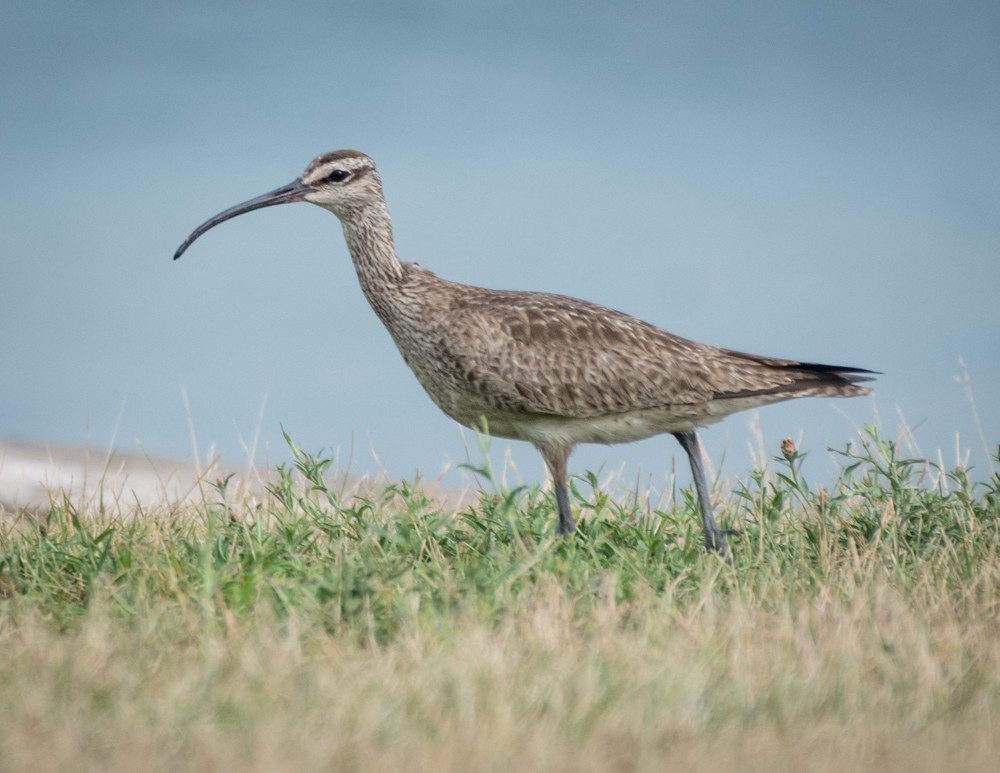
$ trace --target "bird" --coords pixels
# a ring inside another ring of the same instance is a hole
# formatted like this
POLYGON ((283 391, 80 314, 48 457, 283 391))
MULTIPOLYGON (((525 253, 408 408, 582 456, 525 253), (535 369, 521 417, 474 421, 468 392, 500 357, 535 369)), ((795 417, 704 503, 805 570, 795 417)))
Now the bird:
POLYGON ((317 155, 294 181, 216 214, 192 231, 173 255, 178 260, 201 235, 227 220, 261 208, 302 201, 323 207, 339 219, 361 290, 422 387, 443 413, 465 426, 533 444, 544 460, 554 487, 558 535, 569 535, 575 528, 567 488, 568 457, 578 443, 625 443, 669 432, 677 439, 690 461, 706 550, 732 560, 725 537, 739 532, 721 529, 714 517, 697 430, 735 412, 802 396, 859 396, 872 392, 860 383, 873 380, 875 371, 754 355, 689 340, 611 308, 560 294, 489 289, 449 281, 398 256, 380 175, 371 157, 357 150, 340 150, 317 155))

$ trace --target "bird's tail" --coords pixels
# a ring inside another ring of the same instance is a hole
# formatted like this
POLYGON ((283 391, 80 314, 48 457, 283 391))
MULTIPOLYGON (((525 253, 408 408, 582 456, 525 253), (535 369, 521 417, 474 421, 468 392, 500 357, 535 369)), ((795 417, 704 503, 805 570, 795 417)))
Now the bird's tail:
POLYGON ((862 368, 830 365, 763 357, 730 350, 726 350, 726 354, 752 367, 755 372, 755 386, 720 391, 716 393, 715 398, 731 399, 774 396, 775 400, 811 396, 860 396, 870 394, 872 388, 860 384, 873 381, 878 372, 862 368), (767 373, 771 378, 760 378, 767 373))

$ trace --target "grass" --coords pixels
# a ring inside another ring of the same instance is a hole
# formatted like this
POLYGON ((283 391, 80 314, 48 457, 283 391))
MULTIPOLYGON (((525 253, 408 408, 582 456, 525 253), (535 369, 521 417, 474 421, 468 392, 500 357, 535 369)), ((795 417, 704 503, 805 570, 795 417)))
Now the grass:
POLYGON ((0 530, 0 770, 471 770, 662 771, 667 769, 993 771, 1000 743, 1000 476, 974 482, 969 472, 899 457, 895 445, 871 431, 842 453, 843 475, 829 491, 811 488, 801 476, 801 455, 790 446, 776 459, 777 473, 753 472, 716 506, 724 526, 740 528, 732 566, 703 553, 691 493, 674 509, 652 513, 606 496, 591 475, 573 481, 580 531, 567 540, 554 538, 550 496, 536 489, 488 494, 456 511, 429 500, 419 483, 399 483, 373 495, 347 494, 329 483, 331 460, 297 449, 262 498, 237 493, 234 479, 216 481, 200 506, 150 512, 85 508, 58 501, 43 515, 7 513, 0 530))

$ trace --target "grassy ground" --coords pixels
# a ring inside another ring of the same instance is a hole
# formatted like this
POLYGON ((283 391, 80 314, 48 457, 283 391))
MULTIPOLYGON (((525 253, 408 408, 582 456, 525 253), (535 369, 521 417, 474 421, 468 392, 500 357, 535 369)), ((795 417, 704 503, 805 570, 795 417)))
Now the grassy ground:
POLYGON ((204 506, 168 512, 103 511, 57 503, 41 518, 9 513, 0 521, 0 770, 387 770, 484 771, 767 770, 993 771, 1000 747, 1000 478, 937 470, 926 462, 900 459, 892 445, 871 433, 841 456, 845 473, 831 491, 811 490, 801 478, 796 451, 776 459, 777 474, 752 474, 717 506, 723 525, 740 529, 731 566, 702 552, 691 495, 675 510, 651 513, 611 500, 587 477, 575 480, 580 532, 566 541, 552 537, 552 503, 538 490, 491 494, 455 513, 427 500, 418 485, 398 484, 374 496, 344 495, 327 483, 329 460, 299 452, 262 500, 236 495, 234 479, 209 487, 204 506))

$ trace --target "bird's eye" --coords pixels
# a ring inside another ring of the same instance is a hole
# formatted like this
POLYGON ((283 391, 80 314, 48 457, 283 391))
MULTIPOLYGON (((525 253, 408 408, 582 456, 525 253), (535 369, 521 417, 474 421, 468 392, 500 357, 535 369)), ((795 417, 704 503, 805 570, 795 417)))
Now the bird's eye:
POLYGON ((326 176, 326 180, 330 182, 342 182, 350 176, 349 172, 343 169, 335 169, 326 176))

